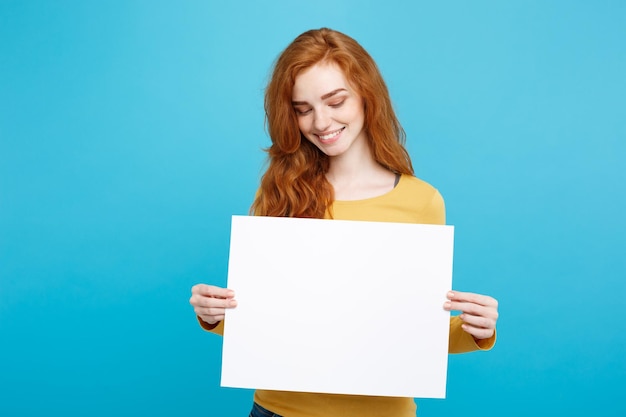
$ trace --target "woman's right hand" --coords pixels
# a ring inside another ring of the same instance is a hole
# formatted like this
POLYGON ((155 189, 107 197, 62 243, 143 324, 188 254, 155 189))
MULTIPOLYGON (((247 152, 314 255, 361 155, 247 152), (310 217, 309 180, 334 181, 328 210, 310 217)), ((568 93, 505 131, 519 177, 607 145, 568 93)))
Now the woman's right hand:
POLYGON ((224 288, 203 284, 198 284, 193 286, 191 292, 192 294, 189 301, 194 308, 195 314, 208 324, 214 324, 224 320, 225 314, 225 309, 236 307, 237 302, 234 298, 234 291, 224 288))

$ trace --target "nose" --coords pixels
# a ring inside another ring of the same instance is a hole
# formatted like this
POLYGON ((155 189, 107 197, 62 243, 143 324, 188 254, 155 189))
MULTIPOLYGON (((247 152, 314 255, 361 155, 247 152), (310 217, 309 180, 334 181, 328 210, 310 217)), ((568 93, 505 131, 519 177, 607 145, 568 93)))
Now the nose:
POLYGON ((314 128, 319 132, 324 132, 331 124, 331 118, 326 109, 322 108, 315 110, 314 115, 314 128))

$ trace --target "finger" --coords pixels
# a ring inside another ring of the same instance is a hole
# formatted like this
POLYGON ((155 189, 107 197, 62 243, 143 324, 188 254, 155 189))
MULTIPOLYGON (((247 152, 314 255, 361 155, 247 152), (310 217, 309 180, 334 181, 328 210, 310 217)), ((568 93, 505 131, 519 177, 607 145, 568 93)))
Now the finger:
POLYGON ((216 286, 204 284, 197 284, 192 287, 192 294, 198 294, 202 295, 206 297, 221 298, 234 298, 235 294, 233 290, 216 286))
POLYGON ((237 306, 237 301, 231 298, 215 298, 203 295, 197 294, 193 294, 189 301, 192 306, 200 308, 233 308, 237 306))
POLYGON ((475 327, 467 324, 463 324, 462 327, 463 330, 473 336, 474 338, 479 339, 487 339, 493 336, 494 333, 494 329, 487 329, 475 327))
POLYGON ((482 305, 477 304, 468 302, 460 302, 448 301, 444 303, 444 310, 449 311, 459 311, 463 313, 467 313, 476 316, 481 316, 490 318, 497 319, 498 315, 497 310, 493 307, 486 307, 482 305))
POLYGON ((447 298, 452 301, 466 302, 492 307, 497 307, 498 303, 496 299, 492 297, 485 295, 473 293, 456 291, 449 291, 447 294, 447 298))
POLYGON ((459 317, 464 323, 468 325, 476 328, 489 329, 495 329, 496 320, 490 317, 476 316, 463 313, 459 317))
POLYGON ((215 317, 224 316, 225 314, 225 309, 223 308, 212 307, 208 308, 197 307, 193 309, 195 310, 196 315, 206 317, 215 317))

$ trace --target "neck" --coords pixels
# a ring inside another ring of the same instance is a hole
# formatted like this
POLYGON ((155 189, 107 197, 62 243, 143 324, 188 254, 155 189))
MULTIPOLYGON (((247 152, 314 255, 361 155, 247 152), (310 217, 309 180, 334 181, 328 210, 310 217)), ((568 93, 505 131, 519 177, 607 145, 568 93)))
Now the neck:
POLYGON ((396 175, 375 161, 366 140, 364 145, 338 156, 331 157, 330 164, 326 177, 333 187, 336 200, 354 200, 372 197, 383 194, 389 191, 393 188, 396 175))
POLYGON ((363 140, 359 144, 355 143, 350 151, 330 158, 330 163, 328 171, 326 175, 331 184, 337 182, 341 183, 346 181, 369 177, 373 173, 381 168, 379 164, 374 159, 367 141, 363 140))

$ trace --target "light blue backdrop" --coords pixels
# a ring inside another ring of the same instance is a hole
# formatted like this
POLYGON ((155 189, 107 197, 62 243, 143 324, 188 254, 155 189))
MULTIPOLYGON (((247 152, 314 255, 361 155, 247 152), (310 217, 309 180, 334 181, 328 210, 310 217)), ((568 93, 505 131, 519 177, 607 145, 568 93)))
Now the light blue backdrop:
POLYGON ((0 1, 0 416, 161 416, 194 415, 229 417, 248 415, 251 392, 219 388, 221 338, 200 331, 188 302, 190 285, 202 281, 225 284, 230 215, 247 213, 264 163, 263 90, 273 58, 298 34, 310 28, 330 26, 357 38, 379 63, 408 136, 408 145, 418 175, 438 187, 446 199, 449 223, 456 226, 455 288, 496 295, 501 304, 498 346, 491 352, 450 357, 448 399, 418 401, 421 416, 550 415, 625 415, 626 339, 622 305, 626 287, 625 235, 626 79, 626 3, 618 1, 472 1, 417 2, 399 1, 235 2, 219 1, 0 1))

